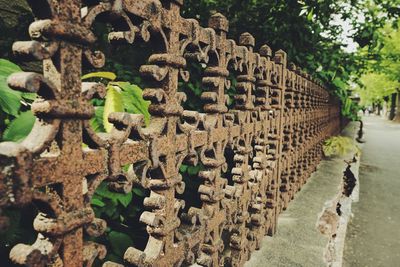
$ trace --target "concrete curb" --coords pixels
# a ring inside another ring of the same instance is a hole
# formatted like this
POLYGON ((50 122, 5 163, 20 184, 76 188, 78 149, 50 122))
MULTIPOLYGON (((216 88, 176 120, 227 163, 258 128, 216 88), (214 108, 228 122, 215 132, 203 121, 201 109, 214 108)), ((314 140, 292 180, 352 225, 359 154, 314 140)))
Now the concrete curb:
POLYGON ((347 169, 350 170, 355 179, 355 185, 349 196, 346 196, 344 192, 345 182, 345 175, 338 194, 331 200, 325 203, 325 207, 321 213, 317 222, 317 229, 323 234, 329 236, 328 244, 324 252, 324 259, 328 267, 341 267, 343 264, 343 255, 347 230, 347 226, 352 216, 353 216, 351 208, 353 202, 359 202, 359 196, 360 185, 359 178, 360 156, 355 150, 350 155, 350 159, 354 159, 350 164, 349 162, 347 169))

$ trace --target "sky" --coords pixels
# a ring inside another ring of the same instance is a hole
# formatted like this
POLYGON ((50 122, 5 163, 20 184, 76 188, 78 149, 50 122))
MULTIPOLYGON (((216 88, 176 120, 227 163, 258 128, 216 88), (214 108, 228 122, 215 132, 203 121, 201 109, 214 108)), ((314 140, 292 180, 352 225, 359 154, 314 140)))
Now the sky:
POLYGON ((345 20, 341 19, 340 15, 334 15, 334 20, 331 22, 335 25, 341 26, 342 30, 343 30, 339 38, 345 46, 343 46, 344 51, 351 53, 351 52, 355 52, 359 46, 351 37, 356 31, 352 25, 351 24, 349 20, 345 20))
MULTIPOLYGON (((335 26, 339 26, 342 28, 342 32, 339 37, 339 40, 344 44, 343 49, 345 51, 351 53, 351 52, 355 52, 359 46, 351 37, 356 31, 353 26, 351 20, 349 19, 344 20, 341 16, 341 14, 333 14, 332 17, 331 24, 335 26)), ((355 10, 350 4, 347 4, 343 3, 343 10, 348 13, 351 9, 353 13, 354 13, 352 17, 353 21, 354 19, 358 22, 364 22, 364 16, 360 13, 355 13, 354 14, 355 10)))

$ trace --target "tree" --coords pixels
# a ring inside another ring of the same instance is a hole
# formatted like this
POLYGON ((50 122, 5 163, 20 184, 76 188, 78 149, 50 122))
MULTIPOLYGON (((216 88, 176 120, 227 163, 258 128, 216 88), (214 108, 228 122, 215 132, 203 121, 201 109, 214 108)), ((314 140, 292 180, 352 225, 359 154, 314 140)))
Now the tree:
POLYGON ((395 93, 400 85, 398 81, 394 81, 389 78, 386 74, 380 73, 370 72, 372 73, 365 74, 360 78, 361 86, 356 89, 356 91, 360 96, 361 100, 360 105, 364 106, 368 105, 372 105, 373 103, 378 104, 382 103, 384 97, 389 96, 393 93, 395 93))
MULTIPOLYGON (((397 82, 396 92, 393 92, 393 96, 397 92, 397 109, 394 119, 396 122, 400 122, 400 84, 399 86, 400 80, 400 33, 399 29, 400 23, 399 19, 396 24, 396 28, 390 27, 386 27, 386 35, 383 39, 384 45, 382 49, 382 61, 381 66, 383 72, 387 73, 391 80, 397 82)), ((392 97, 392 110, 395 106, 393 101, 395 101, 395 97, 392 97)))
MULTIPOLYGON (((360 94, 362 104, 366 105, 377 104, 381 103, 385 97, 388 100, 391 95, 391 105, 390 118, 394 118, 394 110, 396 106, 396 93, 398 99, 400 96, 398 92, 400 87, 400 33, 399 28, 400 24, 400 20, 398 19, 394 21, 386 23, 383 27, 376 32, 375 41, 369 46, 364 47, 358 54, 366 58, 365 65, 368 72, 360 77, 360 88, 356 91, 360 94)), ((400 121, 400 98, 397 101, 397 108, 396 121, 400 121)))

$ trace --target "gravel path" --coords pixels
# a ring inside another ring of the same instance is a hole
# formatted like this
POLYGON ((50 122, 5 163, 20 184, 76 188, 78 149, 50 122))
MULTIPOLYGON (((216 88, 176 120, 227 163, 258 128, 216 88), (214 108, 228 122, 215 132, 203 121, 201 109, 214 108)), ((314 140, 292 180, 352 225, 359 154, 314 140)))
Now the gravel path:
POLYGON ((396 124, 375 116, 370 117, 364 117, 364 138, 366 142, 363 146, 361 158, 360 173, 360 202, 353 204, 353 209, 354 217, 349 225, 346 239, 344 257, 344 267, 395 267, 400 266, 400 124, 396 124))

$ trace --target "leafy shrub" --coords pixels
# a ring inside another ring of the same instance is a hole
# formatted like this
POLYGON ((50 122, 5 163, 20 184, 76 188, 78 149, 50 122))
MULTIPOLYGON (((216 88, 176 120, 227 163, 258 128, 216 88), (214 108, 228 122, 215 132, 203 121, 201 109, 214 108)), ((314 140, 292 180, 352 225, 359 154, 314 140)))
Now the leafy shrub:
POLYGON ((352 139, 348 137, 338 136, 332 136, 325 141, 323 147, 323 151, 324 155, 328 157, 333 156, 342 156, 350 152, 356 150, 358 154, 360 151, 359 149, 352 139))
POLYGON ((19 66, 6 59, 0 59, 0 129, 1 141, 12 141, 16 142, 20 141, 29 134, 34 124, 35 118, 30 110, 30 106, 37 96, 35 93, 30 93, 15 91, 8 87, 7 82, 7 78, 13 73, 22 71, 19 66))
POLYGON ((93 79, 99 80, 102 82, 107 82, 106 87, 107 92, 105 100, 99 99, 94 99, 92 103, 95 107, 95 115, 91 122, 92 126, 96 132, 110 132, 113 126, 108 121, 108 117, 111 112, 126 112, 134 114, 143 114, 146 125, 148 125, 150 121, 150 115, 148 111, 149 101, 145 101, 142 96, 142 89, 137 85, 124 81, 115 81, 117 75, 111 72, 94 72, 82 76, 82 80, 93 79))
MULTIPOLYGON (((106 246, 108 251, 105 260, 109 260, 123 264, 123 255, 128 247, 134 245, 140 247, 146 243, 147 237, 142 234, 146 232, 144 225, 139 223, 139 217, 143 208, 143 198, 150 193, 143 188, 137 187, 132 188, 132 191, 127 194, 110 191, 106 182, 102 182, 93 195, 91 202, 92 207, 97 217, 104 219, 107 223, 107 229, 104 235, 96 238, 88 238, 106 246)), ((110 132, 113 126, 108 120, 109 114, 113 112, 126 112, 134 114, 143 114, 147 126, 150 121, 150 115, 148 111, 149 101, 145 101, 142 96, 142 90, 139 86, 123 81, 116 81, 117 75, 112 72, 93 72, 82 76, 82 80, 93 80, 104 83, 107 91, 104 99, 93 99, 92 103, 95 107, 95 115, 91 120, 91 126, 97 132, 110 132)), ((128 165, 123 167, 125 172, 130 166, 128 165)))

